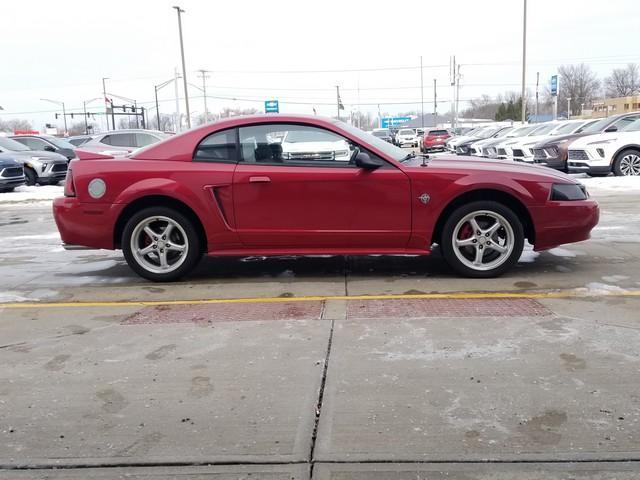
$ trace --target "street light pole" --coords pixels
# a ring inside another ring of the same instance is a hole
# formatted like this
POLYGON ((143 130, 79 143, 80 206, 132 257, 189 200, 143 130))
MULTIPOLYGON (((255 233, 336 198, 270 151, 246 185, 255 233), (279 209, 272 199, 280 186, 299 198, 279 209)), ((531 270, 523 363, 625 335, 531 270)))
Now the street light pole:
POLYGON ((64 135, 66 136, 68 135, 68 131, 66 118, 66 114, 65 103, 61 101, 54 100, 42 98, 40 100, 63 106, 62 107, 63 112, 64 128, 64 135))
MULTIPOLYGON (((105 117, 107 130, 109 130, 108 109, 108 104, 106 94, 106 86, 105 81, 110 77, 103 77, 102 79, 103 91, 103 99, 105 107, 105 117)), ((115 124, 113 127, 114 131, 115 129, 115 124)))
POLYGON ((159 131, 161 130, 160 121, 160 116, 158 98, 158 86, 154 84, 155 97, 155 101, 157 120, 157 127, 159 131))
POLYGON ((527 0, 524 0, 523 25, 523 43, 522 66, 522 80, 521 103, 521 120, 524 125, 526 118, 525 86, 526 70, 526 38, 527 16, 527 0))
POLYGON ((424 128, 424 97, 423 76, 423 58, 424 57, 420 56, 420 71, 421 93, 421 126, 423 130, 424 128))
POLYGON ((209 122, 208 121, 207 95, 206 92, 206 80, 208 77, 207 73, 209 71, 202 69, 199 70, 202 80, 202 87, 204 106, 205 123, 209 122))
POLYGON ((187 86, 187 79, 185 61, 184 49, 182 29, 181 18, 181 13, 186 12, 178 6, 173 7, 177 12, 180 43, 182 65, 185 99, 186 117, 187 123, 187 127, 191 129, 191 123, 189 105, 188 91, 187 86))

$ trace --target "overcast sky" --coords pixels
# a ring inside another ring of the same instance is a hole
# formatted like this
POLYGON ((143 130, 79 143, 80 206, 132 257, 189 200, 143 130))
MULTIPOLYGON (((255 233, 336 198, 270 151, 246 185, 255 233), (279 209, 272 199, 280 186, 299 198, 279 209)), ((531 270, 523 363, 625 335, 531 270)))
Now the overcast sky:
MULTIPOLYGON (((262 109, 264 99, 278 98, 283 112, 311 113, 314 106, 319 114, 335 115, 335 86, 339 84, 347 111, 361 104, 361 109, 376 112, 378 102, 386 113, 420 109, 420 55, 423 59, 425 112, 432 112, 433 78, 437 80, 440 113, 449 110, 449 57, 454 54, 462 66, 461 99, 520 89, 522 42, 522 0, 384 1, 310 1, 108 0, 24 0, 2 2, 2 61, 0 72, 0 119, 25 118, 41 129, 43 122, 52 122, 56 106, 39 99, 65 100, 68 110, 81 110, 82 101, 102 96, 102 77, 107 77, 107 91, 153 107, 154 85, 169 80, 180 63, 176 13, 171 7, 179 2, 184 10, 183 25, 188 81, 201 86, 196 70, 209 69, 208 96, 225 98, 209 99, 209 110, 216 111, 227 105, 262 109)), ((529 0, 528 19, 527 86, 535 90, 536 72, 540 72, 542 90, 559 64, 586 62, 603 78, 612 68, 640 61, 637 26, 640 15, 639 0, 529 0)), ((176 109, 172 85, 160 90, 161 112, 170 114, 176 109)), ((190 86, 191 112, 203 112, 201 92, 190 86)), ((100 99, 90 105, 95 111, 104 109, 100 99)))

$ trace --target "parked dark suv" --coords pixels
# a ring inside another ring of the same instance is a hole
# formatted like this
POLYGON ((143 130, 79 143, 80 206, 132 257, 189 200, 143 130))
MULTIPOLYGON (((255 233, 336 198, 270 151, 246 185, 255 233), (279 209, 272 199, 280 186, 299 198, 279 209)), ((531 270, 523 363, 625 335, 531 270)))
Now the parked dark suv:
POLYGON ((17 187, 25 184, 24 170, 22 164, 14 159, 9 155, 5 154, 0 154, 0 192, 8 192, 12 191, 17 187))
POLYGON ((38 151, 45 151, 58 153, 64 156, 69 160, 76 158, 75 150, 75 146, 63 139, 48 135, 17 135, 9 137, 26 146, 31 150, 38 151))
POLYGON ((640 117, 640 113, 622 114, 600 119, 592 123, 586 124, 583 128, 572 134, 568 135, 553 136, 535 145, 533 149, 535 163, 566 172, 568 171, 568 148, 571 143, 578 138, 588 135, 612 131, 617 131, 640 117))

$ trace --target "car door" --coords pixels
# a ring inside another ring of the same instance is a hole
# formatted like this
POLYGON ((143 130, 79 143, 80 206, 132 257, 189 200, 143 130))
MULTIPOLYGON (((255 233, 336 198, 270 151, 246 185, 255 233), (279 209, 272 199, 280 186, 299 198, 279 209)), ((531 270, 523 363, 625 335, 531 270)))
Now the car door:
POLYGON ((335 133, 309 125, 271 123, 239 128, 241 159, 234 173, 233 190, 235 221, 241 241, 247 246, 266 248, 295 248, 299 249, 332 248, 340 249, 377 248, 399 249, 406 246, 411 230, 410 187, 407 175, 389 162, 374 171, 357 168, 351 160, 355 145, 335 133))

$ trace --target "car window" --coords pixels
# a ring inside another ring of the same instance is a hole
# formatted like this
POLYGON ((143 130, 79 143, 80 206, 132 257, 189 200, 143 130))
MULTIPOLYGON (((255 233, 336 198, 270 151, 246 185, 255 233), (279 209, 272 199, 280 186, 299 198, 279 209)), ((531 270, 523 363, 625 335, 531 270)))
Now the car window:
POLYGON ((339 135, 324 129, 306 125, 284 124, 268 124, 240 128, 239 130, 242 160, 247 163, 257 163, 280 164, 300 166, 349 166, 354 148, 350 141, 339 135))
POLYGON ((135 141, 135 135, 132 133, 117 133, 115 134, 106 135, 100 142, 108 145, 133 148, 136 147, 135 141))
POLYGON ((0 150, 9 151, 29 151, 29 148, 21 143, 9 138, 0 136, 0 150))
POLYGON ((32 150, 44 150, 48 143, 40 139, 29 137, 17 137, 13 139, 26 146, 32 150))
POLYGON ((63 148, 72 149, 74 148, 74 145, 69 142, 69 141, 55 137, 51 136, 52 137, 47 137, 47 140, 52 144, 59 148, 63 148))
POLYGON ((142 147, 156 143, 161 141, 152 135, 145 133, 137 133, 135 134, 136 138, 136 146, 141 147, 142 147))
POLYGON ((428 135, 436 136, 437 135, 446 135, 449 133, 445 130, 430 130, 428 133, 428 135))
POLYGON ((611 125, 617 127, 618 131, 623 131, 633 123, 640 117, 637 116, 631 116, 627 117, 624 117, 618 120, 611 125))
POLYGON ((623 131, 627 132, 632 131, 640 131, 640 117, 636 117, 633 121, 625 126, 623 131))
POLYGON ((400 135, 413 135, 416 133, 412 130, 404 129, 405 130, 401 130, 397 133, 400 135))
POLYGON ((213 162, 217 162, 226 163, 231 162, 235 163, 238 159, 236 148, 236 129, 230 129, 214 133, 204 138, 197 147, 194 156, 194 161, 213 162))

